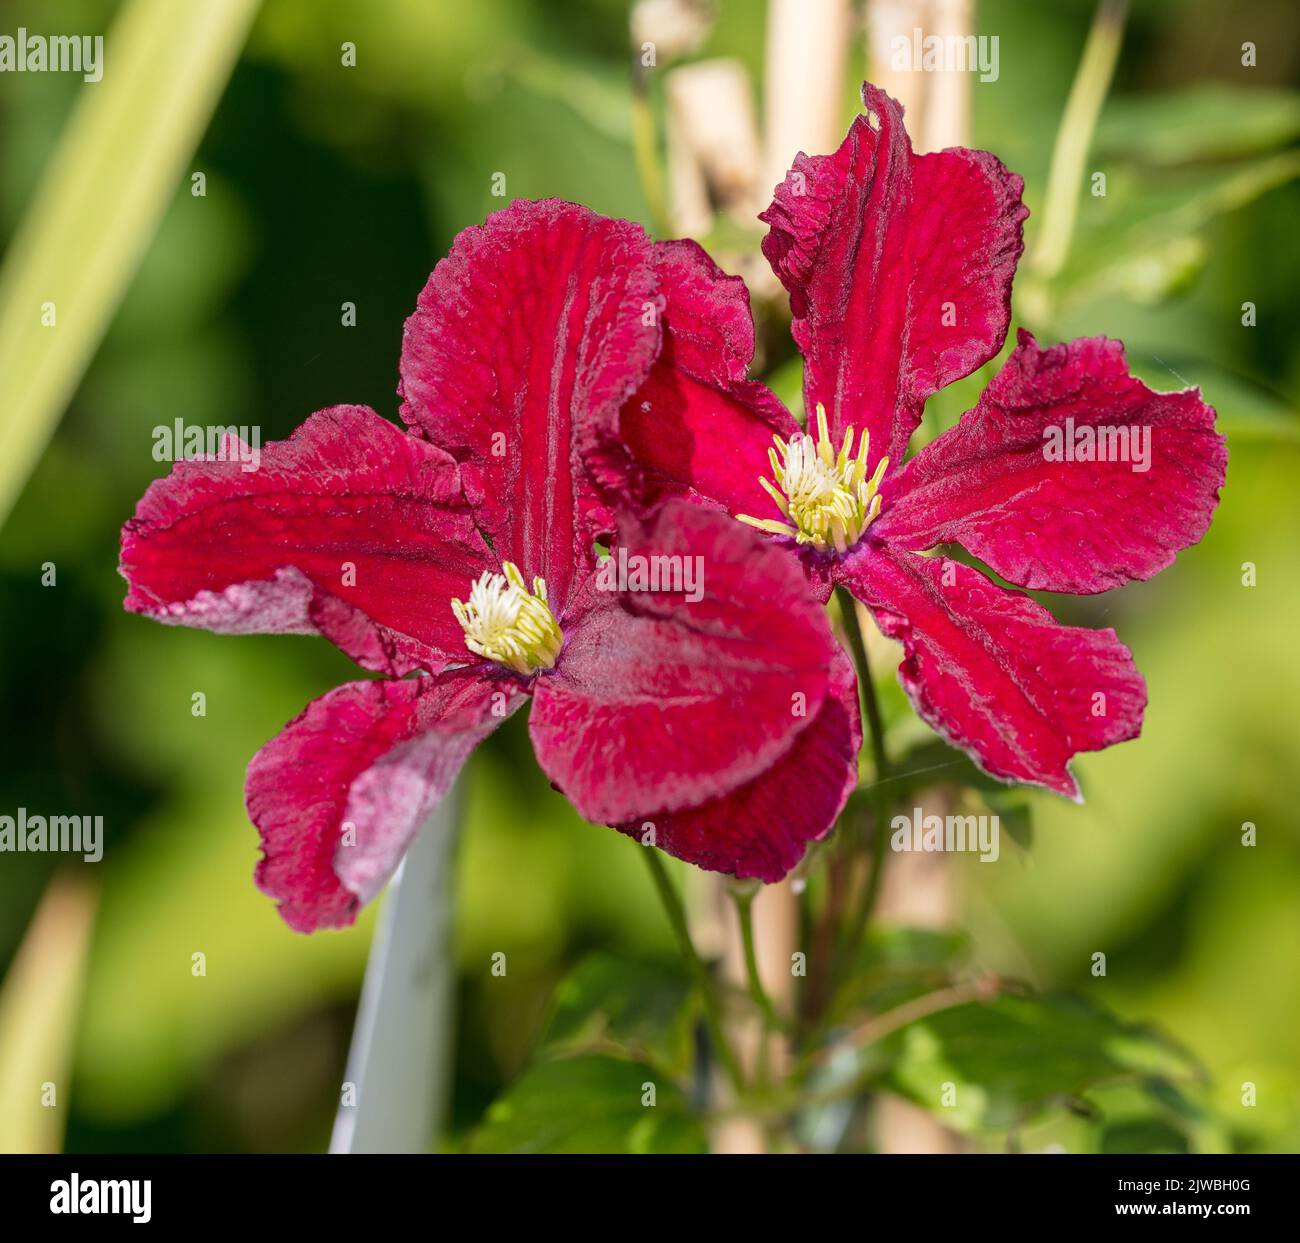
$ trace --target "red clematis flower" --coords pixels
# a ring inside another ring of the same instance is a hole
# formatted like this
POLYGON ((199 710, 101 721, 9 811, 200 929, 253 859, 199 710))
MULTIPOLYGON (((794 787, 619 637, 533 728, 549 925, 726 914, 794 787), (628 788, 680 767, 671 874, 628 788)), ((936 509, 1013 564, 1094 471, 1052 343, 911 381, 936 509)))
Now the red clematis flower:
POLYGON ((540 766, 586 818, 642 835, 651 820, 658 846, 705 867, 775 880, 830 828, 854 783, 860 732, 851 671, 798 567, 739 524, 678 502, 618 525, 616 551, 670 568, 694 557, 703 574, 695 592, 604 590, 592 537, 609 533, 610 517, 580 468, 576 444, 588 420, 608 417, 645 380, 660 350, 654 255, 641 229, 559 201, 515 204, 461 235, 433 273, 406 325, 400 370, 405 433, 365 407, 338 406, 315 413, 288 440, 264 448, 259 471, 246 472, 238 458, 184 462, 150 488, 122 533, 121 571, 130 584, 125 607, 160 621, 231 633, 319 633, 384 680, 350 682, 316 700, 250 763, 246 804, 263 840, 256 880, 296 930, 346 925, 384 883, 476 744, 532 696, 530 728, 540 766))
POLYGON ((997 778, 1039 784, 1077 799, 1070 758, 1138 735, 1146 700, 1145 683, 1113 631, 1062 626, 1030 598, 930 549, 956 542, 1018 587, 1087 594, 1154 575, 1207 530, 1227 468, 1225 445, 1198 390, 1157 394, 1128 373, 1121 344, 1098 338, 1042 349, 1028 333, 960 424, 902 463, 927 398, 997 355, 1009 326, 1011 282, 1022 247, 1022 182, 989 153, 958 149, 914 155, 896 101, 866 83, 866 108, 833 156, 799 156, 762 219, 771 226, 762 248, 790 295, 795 340, 805 360, 804 403, 817 419, 807 435, 771 394, 744 379, 752 351, 747 292, 683 242, 659 248, 667 341, 646 385, 607 422, 588 452, 596 477, 647 502, 674 495, 728 511, 796 552, 825 595, 838 583, 870 608, 882 630, 905 646, 899 677, 922 718, 997 778))

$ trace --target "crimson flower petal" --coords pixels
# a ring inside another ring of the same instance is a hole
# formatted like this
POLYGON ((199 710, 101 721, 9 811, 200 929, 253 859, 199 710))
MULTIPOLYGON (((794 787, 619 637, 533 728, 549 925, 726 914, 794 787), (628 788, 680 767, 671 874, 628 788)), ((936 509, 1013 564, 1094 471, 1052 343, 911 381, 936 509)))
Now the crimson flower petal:
POLYGON ((755 350, 755 334, 747 287, 741 277, 726 275, 698 243, 688 238, 653 244, 653 257, 666 335, 672 336, 676 365, 699 381, 721 384, 745 379, 755 350))
POLYGON ((1139 735, 1146 698, 1145 683, 1114 631, 1062 626, 1028 596, 1001 588, 970 567, 939 557, 923 557, 873 541, 863 544, 839 566, 840 575, 853 594, 870 607, 883 633, 902 642, 906 653, 898 676, 921 717, 948 740, 967 751, 986 772, 1001 779, 1039 784, 1075 799, 1080 793, 1067 764, 1075 753, 1103 748, 1139 735))
POLYGON ((796 559, 741 524, 705 508, 678 501, 663 505, 643 523, 628 516, 611 567, 626 552, 630 591, 602 591, 602 571, 592 577, 566 631, 566 645, 554 670, 538 679, 530 725, 538 762, 551 779, 589 821, 615 824, 698 805, 750 782, 791 749, 797 735, 817 716, 827 692, 828 671, 836 646, 824 613, 811 594, 796 559), (699 600, 664 591, 637 591, 629 573, 652 557, 693 559, 703 576, 699 600))
POLYGON ((446 603, 481 572, 489 557, 460 494, 456 465, 445 453, 402 432, 366 407, 338 406, 315 413, 288 439, 262 448, 259 469, 245 472, 236 453, 227 461, 197 460, 177 463, 168 477, 152 484, 123 529, 120 570, 130 585, 124 607, 165 623, 199 627, 221 633, 322 633, 365 667, 394 675, 465 659, 464 635, 446 603))
POLYGON ((358 908, 376 896, 439 801, 445 795, 471 750, 526 699, 517 681, 488 674, 480 665, 408 680, 347 683, 316 700, 255 756, 249 766, 246 790, 247 812, 260 831, 264 856, 254 875, 259 888, 279 902, 281 915, 293 929, 304 932, 352 924, 358 908))
POLYGON ((839 149, 830 156, 799 155, 762 219, 771 226, 762 249, 791 296, 794 336, 806 360, 805 399, 809 412, 824 404, 836 446, 848 426, 871 433, 870 465, 886 453, 899 466, 926 399, 949 383, 973 372, 1000 351, 1009 324, 1011 283, 1022 248, 1023 182, 990 153, 957 148, 920 156, 913 154, 898 102, 869 83, 862 87, 863 102, 878 122, 859 115, 839 149))
POLYGON ((674 241, 654 247, 665 333, 662 351, 645 384, 622 407, 616 420, 597 428, 586 460, 600 482, 619 495, 632 495, 644 506, 675 496, 720 506, 732 514, 782 517, 757 479, 771 472, 767 458, 775 433, 787 438, 800 429, 778 398, 762 384, 745 379, 754 352, 755 338, 748 293, 742 278, 725 275, 695 241, 674 241))
POLYGON ((1225 441, 1214 429, 1215 411, 1201 400, 1198 389, 1157 394, 1128 372, 1122 344, 1100 337, 1043 349, 1022 329, 1017 350, 960 423, 923 449, 883 490, 884 509, 873 534, 915 550, 957 542, 1008 580, 1027 588, 1087 594, 1152 577, 1207 531, 1227 469, 1225 441), (1075 458, 1077 447, 1101 443, 1107 461, 1095 461, 1095 447, 1086 451, 1087 460, 1047 460, 1065 445, 1062 457, 1075 458))
POLYGON ((646 843, 650 827, 654 829, 653 843, 668 853, 707 870, 773 883, 783 878, 802 858, 809 843, 827 835, 857 783, 857 757, 862 738, 855 675, 849 658, 840 650, 832 661, 830 691, 815 719, 797 738, 792 748, 768 770, 731 793, 702 805, 622 827, 622 831, 646 843))
POLYGON ((457 459, 480 526, 501 561, 515 561, 526 578, 544 576, 556 611, 563 611, 591 560, 592 511, 602 512, 577 461, 576 439, 588 419, 609 417, 644 380, 661 342, 653 308, 654 280, 650 243, 639 226, 598 216, 585 208, 556 200, 515 203, 459 235, 449 255, 436 266, 405 328, 401 364, 402 418, 457 459))

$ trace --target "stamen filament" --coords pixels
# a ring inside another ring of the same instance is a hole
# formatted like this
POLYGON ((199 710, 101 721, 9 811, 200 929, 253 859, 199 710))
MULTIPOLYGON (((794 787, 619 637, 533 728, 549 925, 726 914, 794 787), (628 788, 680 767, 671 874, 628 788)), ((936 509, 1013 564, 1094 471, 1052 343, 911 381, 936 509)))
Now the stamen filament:
POLYGON ((517 566, 505 561, 502 575, 485 571, 472 586, 468 603, 453 598, 450 608, 465 632, 465 644, 470 651, 525 675, 553 666, 562 646, 563 635, 548 604, 545 580, 534 577, 531 592, 517 566))
POLYGON ((767 532, 795 538, 797 542, 823 549, 834 548, 841 553, 851 547, 880 512, 881 502, 878 489, 890 462, 887 456, 880 459, 869 481, 865 478, 869 452, 869 435, 864 429, 854 454, 854 429, 847 428, 838 455, 832 450, 825 407, 819 403, 816 409, 816 438, 807 434, 793 435, 788 442, 774 435, 775 448, 768 450, 773 480, 761 476, 759 481, 789 522, 738 515, 739 520, 767 532))

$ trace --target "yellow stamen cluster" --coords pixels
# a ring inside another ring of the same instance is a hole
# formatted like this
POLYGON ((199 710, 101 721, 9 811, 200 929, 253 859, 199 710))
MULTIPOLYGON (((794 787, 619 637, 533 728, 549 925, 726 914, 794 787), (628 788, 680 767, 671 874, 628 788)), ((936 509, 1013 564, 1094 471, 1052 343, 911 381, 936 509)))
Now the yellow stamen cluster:
POLYGON ((807 434, 793 435, 787 443, 777 435, 769 456, 775 483, 762 476, 759 481, 789 521, 738 515, 740 521, 773 534, 793 537, 800 543, 843 552, 853 545, 880 510, 879 486, 890 460, 883 456, 869 480, 866 475, 870 436, 864 429, 855 455, 853 451, 854 430, 848 427, 838 456, 832 452, 824 406, 817 404, 817 439, 807 434))
POLYGON ((485 571, 472 586, 468 603, 453 598, 451 608, 465 632, 465 642, 469 650, 525 675, 553 666, 562 646, 562 633, 547 601, 546 585, 542 578, 534 578, 531 593, 517 566, 505 561, 502 575, 485 571))

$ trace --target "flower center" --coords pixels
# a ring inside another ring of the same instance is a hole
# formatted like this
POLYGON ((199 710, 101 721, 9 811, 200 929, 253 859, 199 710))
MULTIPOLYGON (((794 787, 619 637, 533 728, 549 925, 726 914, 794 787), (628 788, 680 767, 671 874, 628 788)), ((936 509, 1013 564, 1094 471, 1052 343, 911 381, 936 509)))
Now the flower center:
POLYGON ((740 521, 773 534, 793 537, 800 543, 843 552, 853 545, 880 510, 879 485, 888 466, 888 457, 881 458, 871 478, 865 477, 870 435, 863 431, 857 452, 853 452, 854 429, 848 428, 838 456, 832 453, 824 407, 817 404, 817 438, 807 434, 793 435, 788 442, 774 435, 775 448, 768 451, 775 483, 762 476, 759 481, 789 521, 737 515, 740 521))
POLYGON ((542 578, 534 578, 531 593, 516 565, 505 561, 502 575, 485 571, 471 587, 468 603, 453 598, 450 607, 464 630, 466 646, 469 650, 525 675, 553 666, 562 646, 563 635, 547 601, 546 585, 542 578))

